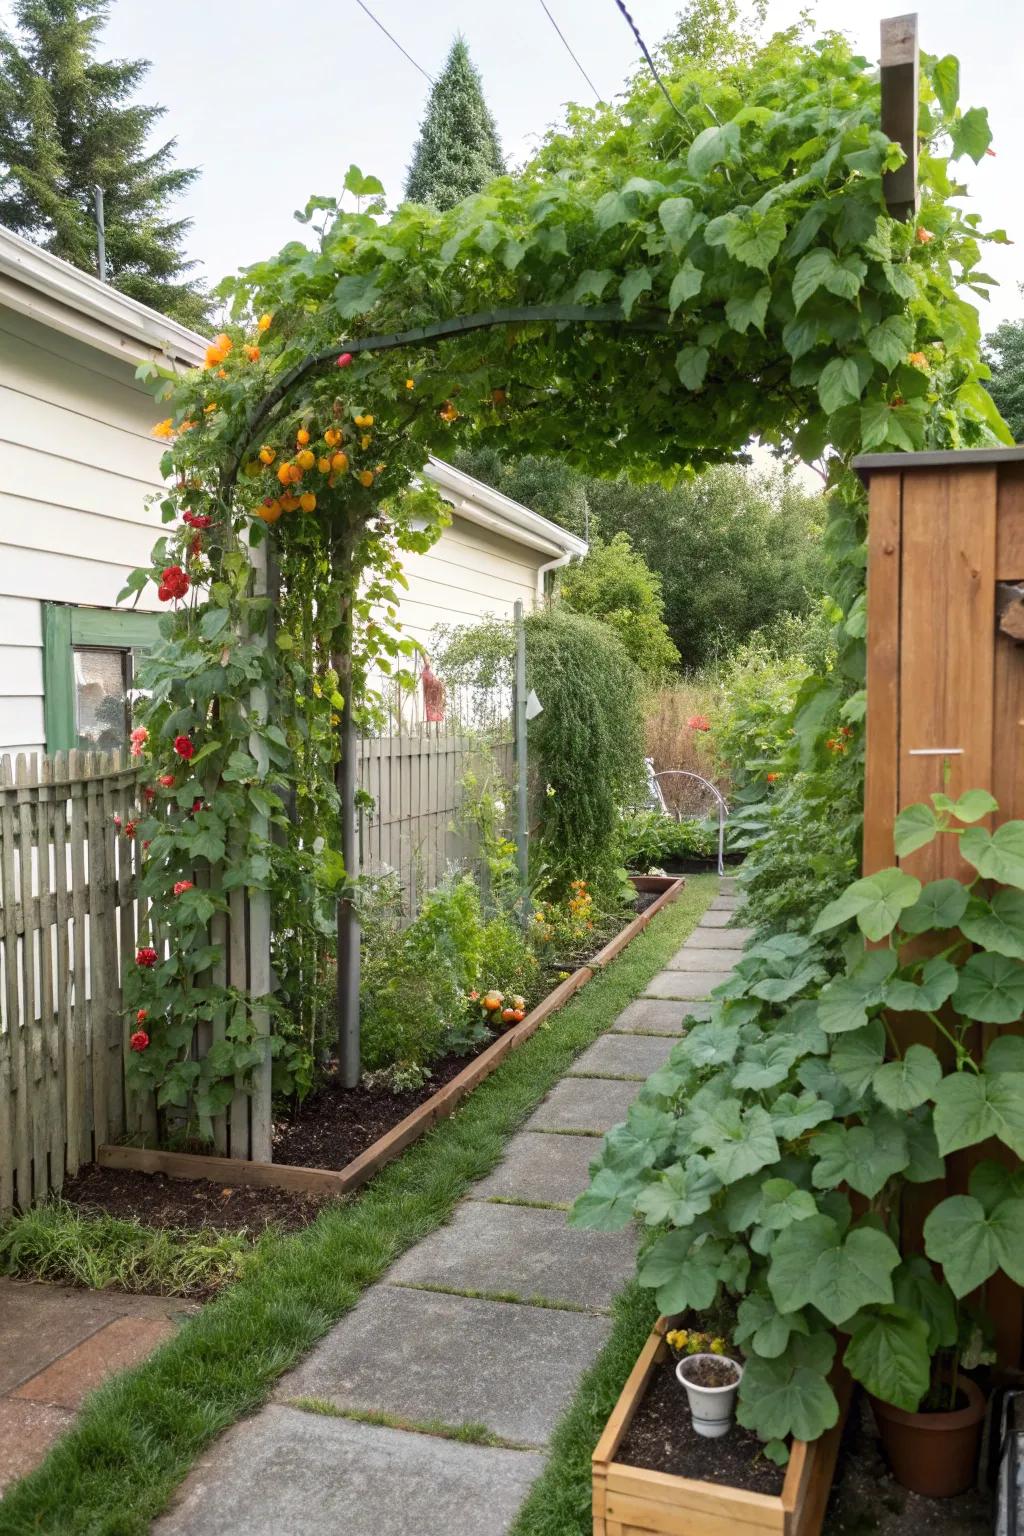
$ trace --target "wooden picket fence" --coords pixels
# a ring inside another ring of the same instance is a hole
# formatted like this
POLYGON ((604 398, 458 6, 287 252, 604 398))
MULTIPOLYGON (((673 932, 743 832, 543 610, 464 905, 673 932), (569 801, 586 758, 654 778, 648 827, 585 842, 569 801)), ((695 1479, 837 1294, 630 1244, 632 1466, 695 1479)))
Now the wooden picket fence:
MULTIPOLYGON (((121 1012, 121 974, 134 958, 137 928, 136 844, 118 835, 114 818, 130 819, 137 789, 137 770, 122 755, 74 752, 39 758, 35 754, 0 757, 0 1210, 41 1198, 90 1160, 97 1144, 123 1135, 128 1125, 123 1066, 128 1030, 121 1012)), ((153 1106, 138 1104, 130 1110, 139 1129, 150 1127, 153 1106)))

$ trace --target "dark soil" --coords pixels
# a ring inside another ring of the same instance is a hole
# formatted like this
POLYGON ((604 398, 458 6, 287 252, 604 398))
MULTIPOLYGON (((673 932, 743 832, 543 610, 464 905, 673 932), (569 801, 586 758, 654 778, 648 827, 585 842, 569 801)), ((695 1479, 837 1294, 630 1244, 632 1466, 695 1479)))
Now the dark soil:
POLYGON ((178 1179, 159 1174, 104 1168, 92 1163, 64 1185, 62 1197, 85 1215, 105 1214, 127 1220, 136 1220, 150 1228, 199 1230, 248 1231, 258 1236, 270 1225, 286 1231, 299 1230, 316 1217, 324 1198, 276 1189, 225 1185, 201 1179, 178 1179))
POLYGON ((823 1525, 823 1536, 988 1536, 992 1529, 992 1508, 988 1496, 973 1490, 952 1499, 930 1499, 906 1490, 894 1481, 885 1464, 869 1404, 858 1394, 847 1421, 832 1490, 823 1525))
POLYGON ((675 1362, 669 1359, 656 1369, 615 1459, 626 1464, 769 1495, 781 1493, 785 1471, 763 1457, 760 1439, 734 1422, 727 1436, 712 1440, 700 1436, 693 1430, 685 1390, 675 1377, 675 1362))
POLYGON ((708 1388, 716 1388, 736 1384, 736 1370, 728 1360, 718 1360, 703 1358, 696 1358, 689 1361, 683 1370, 688 1381, 695 1385, 708 1388))

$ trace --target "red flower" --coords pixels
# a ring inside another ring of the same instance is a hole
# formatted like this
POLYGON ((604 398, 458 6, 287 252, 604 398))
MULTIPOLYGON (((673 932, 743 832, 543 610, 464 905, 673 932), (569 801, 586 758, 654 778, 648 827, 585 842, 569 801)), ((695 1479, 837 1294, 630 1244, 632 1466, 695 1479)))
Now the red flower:
POLYGON ((147 1049, 150 1042, 150 1037, 144 1030, 138 1030, 131 1035, 130 1040, 130 1049, 135 1052, 141 1052, 147 1049))
POLYGON ((202 551, 202 539, 201 534, 197 533, 193 539, 189 547, 191 557, 197 557, 202 551))
POLYGON ((193 888, 193 882, 186 880, 175 882, 173 889, 174 896, 180 896, 185 892, 193 888))
POLYGON ((137 1011, 136 1022, 141 1025, 148 1017, 148 1010, 141 1008, 137 1011))
POLYGON ((203 802, 201 798, 197 798, 193 803, 192 808, 192 815, 203 809, 203 802))
POLYGON ((337 360, 337 366, 340 368, 345 368, 351 365, 353 361, 352 354, 345 352, 340 355, 337 360))
POLYGON ((113 822, 115 827, 120 830, 122 826, 122 820, 119 814, 115 813, 113 816, 113 822))
POLYGON ((766 776, 767 783, 772 783, 776 782, 780 775, 776 772, 769 772, 766 776))
POLYGON ((165 569, 162 574, 158 595, 163 600, 170 598, 178 599, 184 597, 189 589, 190 579, 187 573, 179 566, 175 565, 165 569))
POLYGON ((155 798, 155 792, 152 787, 147 785, 143 790, 144 799, 148 803, 152 802, 155 798))
POLYGON ((177 754, 186 761, 192 758, 195 752, 195 747, 190 737, 183 735, 179 735, 174 742, 174 749, 177 754))
POLYGON ((136 830, 136 823, 133 821, 129 821, 125 824, 124 831, 124 835, 129 839, 134 838, 136 830))
POLYGON ((158 958, 156 949, 148 946, 138 948, 136 956, 136 962, 140 967, 151 968, 156 964, 158 958))
POLYGON ((694 730, 703 731, 708 731, 712 728, 710 722, 705 716, 697 714, 689 717, 686 722, 687 727, 694 730))
POLYGON ((165 788, 173 788, 175 781, 175 776, 172 774, 166 774, 159 776, 158 782, 165 788))
POLYGON ((186 511, 183 515, 183 522, 188 525, 196 529, 204 529, 209 528, 212 524, 213 520, 211 516, 204 514, 198 514, 191 511, 186 511))

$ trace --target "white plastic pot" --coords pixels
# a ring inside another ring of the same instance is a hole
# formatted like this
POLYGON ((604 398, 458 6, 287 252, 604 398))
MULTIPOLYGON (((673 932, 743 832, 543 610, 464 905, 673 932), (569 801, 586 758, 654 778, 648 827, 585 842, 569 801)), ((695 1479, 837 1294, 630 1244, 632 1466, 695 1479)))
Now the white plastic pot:
POLYGON ((679 1361, 676 1366, 677 1378, 686 1391, 694 1429, 697 1434, 707 1438, 718 1438, 727 1434, 732 1421, 738 1389, 743 1373, 743 1365, 729 1357, 711 1354, 695 1354, 679 1361), (687 1367, 706 1360, 730 1364, 735 1372, 735 1381, 719 1387, 705 1387, 691 1381, 686 1374, 687 1367))

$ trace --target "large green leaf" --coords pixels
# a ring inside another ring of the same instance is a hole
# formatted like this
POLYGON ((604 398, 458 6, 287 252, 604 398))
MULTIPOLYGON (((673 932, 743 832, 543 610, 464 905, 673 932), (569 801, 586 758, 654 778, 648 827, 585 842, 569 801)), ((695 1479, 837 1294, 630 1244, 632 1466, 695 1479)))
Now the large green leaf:
POLYGON ((690 176, 697 180, 703 180, 715 166, 734 162, 739 158, 740 128, 735 122, 704 129, 692 142, 687 153, 687 166, 690 176))
POLYGON ((749 210, 739 216, 726 233, 725 248, 735 259, 748 266, 767 272, 771 262, 777 253, 786 234, 786 218, 780 207, 772 207, 764 215, 758 215, 755 210, 749 210))
POLYGON ((969 894, 965 886, 955 879, 945 878, 925 884, 918 900, 901 914, 899 925, 906 934, 917 934, 933 930, 942 931, 954 928, 958 925, 968 905, 969 894))
POLYGON ((768 1275, 768 1287, 780 1312, 788 1313, 812 1304, 836 1326, 848 1321, 858 1310, 873 1303, 892 1303, 893 1295, 890 1275, 900 1262, 897 1248, 885 1234, 869 1227, 856 1228, 844 1238, 833 1218, 822 1215, 794 1223, 779 1234, 774 1247, 768 1275))
POLYGON ((960 91, 959 72, 959 62, 954 55, 946 55, 932 63, 930 74, 933 86, 943 112, 948 117, 952 116, 957 105, 960 91))
POLYGON ((764 1041, 744 1048, 740 1062, 734 1073, 732 1081, 734 1089, 748 1089, 759 1092, 783 1082, 797 1059, 804 1054, 799 1043, 791 1037, 773 1035, 764 1041))
POLYGON ((934 1126, 939 1150, 944 1155, 964 1147, 975 1145, 995 1136, 1020 1157, 1024 1157, 1024 1072, 1005 1072, 995 1075, 963 1071, 946 1076, 934 1092, 934 1126))
POLYGON ((808 1324, 802 1312, 780 1314, 768 1295, 755 1291, 745 1298, 738 1307, 737 1322, 733 1337, 738 1346, 749 1342, 757 1354, 766 1359, 773 1359, 783 1354, 794 1334, 808 1335, 808 1324))
POLYGON ((904 1175, 909 1183, 929 1183, 944 1177, 945 1165, 937 1145, 931 1108, 921 1107, 906 1117, 902 1124, 907 1140, 909 1159, 904 1175))
POLYGON ((619 293, 625 318, 629 318, 638 299, 643 294, 652 290, 652 273, 649 267, 632 268, 623 278, 619 286, 619 293))
POLYGON ((857 1320, 843 1360, 852 1375, 873 1395, 908 1412, 915 1412, 930 1383, 929 1329, 924 1319, 899 1306, 884 1306, 866 1312, 857 1320))
POLYGON ((937 1280, 933 1267, 923 1255, 915 1254, 905 1258, 893 1276, 894 1294, 896 1305, 923 1319, 927 1326, 929 1349, 933 1352, 941 1348, 951 1347, 957 1340, 958 1328, 955 1300, 948 1287, 937 1280))
POLYGON ((933 841, 939 830, 939 822, 934 810, 931 806, 918 802, 906 808, 897 815, 894 826, 894 849, 898 857, 904 857, 933 841))
POLYGON ((989 951, 1015 959, 1024 959, 1024 892, 1012 889, 996 889, 988 903, 976 897, 970 900, 960 923, 961 930, 967 939, 989 951))
POLYGON ((965 1296, 1001 1268, 1018 1284, 1024 1284, 1024 1198, 1007 1197, 987 1213, 981 1201, 973 1196, 956 1195, 946 1199, 933 1209, 924 1223, 925 1248, 929 1258, 941 1264, 948 1283, 957 1296, 965 1296))
POLYGON ((953 995, 958 986, 959 974, 956 967, 940 956, 935 956, 924 965, 919 984, 900 978, 891 981, 885 986, 884 999, 887 1006, 897 1011, 916 1011, 935 1012, 953 995))
POLYGON ((728 300, 725 307, 725 313, 729 326, 734 330, 742 334, 752 325, 763 334, 766 314, 771 295, 771 288, 766 285, 750 294, 737 294, 728 300))
POLYGON ((726 1100, 718 1105, 711 1113, 703 1117, 695 1140, 710 1150, 709 1165, 723 1184, 729 1184, 770 1164, 778 1158, 779 1148, 768 1112, 757 1104, 742 1110, 738 1100, 726 1100))
POLYGON ((780 1095, 772 1104, 769 1111, 773 1129, 780 1142, 793 1141, 803 1136, 805 1132, 831 1118, 834 1110, 827 1100, 817 1097, 813 1092, 805 1091, 800 1094, 786 1093, 780 1095))
POLYGON ((878 1194, 890 1177, 906 1168, 910 1156, 903 1127, 895 1120, 875 1113, 868 1124, 850 1127, 837 1122, 826 1125, 813 1138, 811 1149, 815 1158, 812 1179, 817 1188, 832 1189, 844 1184, 871 1198, 878 1194))
POLYGON ((637 1277, 640 1286, 655 1289, 657 1304, 665 1315, 672 1315, 692 1308, 701 1312, 714 1304, 719 1285, 719 1271, 725 1256, 724 1246, 713 1239, 695 1240, 692 1231, 683 1229, 671 1232, 657 1241, 640 1260, 637 1277))
POLYGON ((834 1042, 829 1059, 831 1068, 852 1093, 860 1098, 870 1086, 876 1070, 884 1060, 886 1039, 883 1021, 875 1019, 855 1032, 844 1034, 834 1042))
POLYGON ((850 976, 839 976, 822 989, 819 999, 818 1019, 822 1030, 829 1034, 837 1034, 861 1030, 868 1021, 868 1009, 881 1001, 881 989, 850 976))
POLYGON ((676 371, 684 387, 692 391, 697 391, 702 387, 707 371, 710 355, 707 347, 691 345, 681 348, 676 357, 676 371))
POLYGON ((722 1186, 703 1157, 693 1155, 683 1164, 677 1162, 658 1174, 653 1181, 647 1184, 636 1198, 636 1210, 643 1214, 648 1225, 667 1223, 676 1227, 684 1227, 710 1208, 713 1197, 722 1186))
POLYGON ((903 1112, 913 1109, 929 1100, 942 1077, 942 1067, 934 1051, 922 1044, 912 1044, 907 1049, 903 1057, 886 1063, 878 1068, 873 1077, 874 1092, 882 1104, 895 1112, 903 1112))
POLYGON ((966 154, 977 164, 983 157, 991 144, 992 136, 987 110, 983 108, 971 108, 956 122, 952 125, 951 134, 953 149, 953 159, 966 154))
POLYGON ((829 415, 847 405, 855 404, 860 400, 863 390, 860 370, 854 358, 834 357, 822 369, 818 382, 818 396, 823 410, 829 415))
POLYGON ((719 1066, 734 1061, 740 1043, 740 1025, 710 1020, 691 1029, 680 1046, 676 1048, 683 1059, 695 1067, 719 1066))
POLYGON ((913 326, 909 318, 901 315, 891 315, 867 333, 866 344, 873 358, 890 372, 907 357, 913 346, 913 326))
POLYGON ((933 803, 937 811, 949 814, 963 823, 973 823, 999 810, 998 803, 988 791, 981 789, 971 789, 964 792, 955 801, 943 793, 937 793, 932 796, 933 803))
POLYGON ((997 881, 1024 890, 1024 821, 1017 820, 1003 823, 991 833, 980 827, 970 827, 959 837, 959 849, 964 859, 975 867, 983 878, 997 881))
POLYGON ((669 306, 670 314, 674 314, 679 305, 698 294, 703 284, 704 272, 688 259, 683 262, 673 279, 669 292, 669 306))
POLYGON ((959 1013, 976 1021, 1001 1024, 1017 1022, 1024 1014, 1024 963, 1001 954, 976 953, 970 956, 960 970, 953 1004, 959 1013))
POLYGON ((693 229, 696 217, 694 205, 690 197, 678 196, 663 200, 658 207, 659 218, 674 251, 680 251, 685 245, 693 229))
POLYGON ((868 940, 877 941, 887 936, 895 927, 902 911, 916 903, 922 891, 921 882, 897 868, 890 868, 853 882, 842 894, 823 909, 813 927, 812 933, 829 931, 854 917, 868 940))
POLYGON ((743 1425, 754 1430, 764 1439, 781 1441, 791 1436, 808 1441, 816 1440, 838 1421, 838 1404, 823 1372, 807 1366, 792 1366, 787 1359, 763 1359, 753 1355, 746 1365, 737 1408, 737 1419, 743 1425))
POLYGON ((568 1217, 568 1224, 603 1231, 621 1230, 632 1220, 636 1195, 642 1187, 642 1179, 636 1174, 628 1178, 606 1167, 598 1171, 587 1190, 576 1199, 568 1217))

